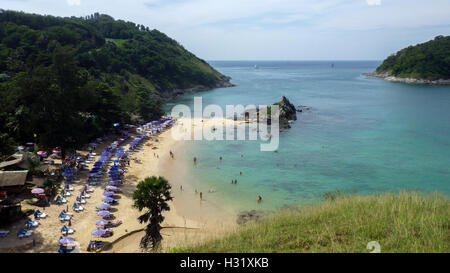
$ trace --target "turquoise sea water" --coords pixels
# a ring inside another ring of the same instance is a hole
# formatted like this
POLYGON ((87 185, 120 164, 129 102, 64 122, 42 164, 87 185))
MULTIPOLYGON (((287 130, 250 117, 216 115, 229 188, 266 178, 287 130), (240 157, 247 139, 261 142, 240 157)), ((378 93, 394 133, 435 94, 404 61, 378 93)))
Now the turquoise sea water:
POLYGON ((195 155, 198 159, 198 165, 187 169, 185 176, 200 191, 206 192, 212 188, 217 191, 211 200, 233 204, 236 209, 265 208, 278 208, 286 205, 320 200, 325 192, 336 190, 357 191, 362 194, 391 190, 412 189, 450 193, 450 86, 421 86, 387 82, 377 78, 363 76, 362 73, 372 71, 381 63, 377 61, 338 61, 331 67, 331 62, 281 62, 214 61, 210 64, 223 74, 230 76, 237 87, 220 89, 180 97, 166 105, 167 109, 178 103, 193 106, 193 96, 203 96, 203 105, 212 104, 224 105, 231 104, 271 104, 280 100, 283 94, 295 105, 306 105, 313 108, 309 111, 297 114, 297 121, 291 124, 292 128, 281 133, 278 153, 260 151, 258 141, 195 141, 179 154, 181 158, 191 161, 195 155), (262 204, 255 204, 259 194, 264 198, 262 204), (238 185, 230 185, 231 179, 238 179, 238 185))

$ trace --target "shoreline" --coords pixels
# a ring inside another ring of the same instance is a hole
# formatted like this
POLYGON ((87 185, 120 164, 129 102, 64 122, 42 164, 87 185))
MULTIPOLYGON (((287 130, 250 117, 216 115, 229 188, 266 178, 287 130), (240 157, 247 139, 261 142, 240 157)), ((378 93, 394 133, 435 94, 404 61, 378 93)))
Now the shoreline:
MULTIPOLYGON (((116 216, 116 220, 122 220, 123 224, 113 229, 113 236, 100 239, 111 245, 101 252, 141 252, 139 244, 144 232, 140 231, 147 225, 138 223, 137 217, 143 213, 132 207, 133 203, 132 196, 138 182, 149 176, 165 176, 172 187, 172 195, 175 199, 169 203, 170 210, 163 213, 164 219, 161 232, 163 238, 160 251, 169 251, 173 248, 189 244, 195 244, 233 230, 236 225, 236 215, 227 211, 214 203, 207 200, 212 196, 204 192, 204 201, 200 201, 199 196, 194 193, 193 185, 183 178, 183 173, 178 170, 179 166, 188 166, 188 161, 184 162, 181 157, 177 162, 177 151, 182 151, 188 145, 187 141, 177 141, 172 138, 170 130, 179 125, 178 121, 173 127, 145 141, 140 150, 132 154, 130 158, 137 158, 141 163, 131 160, 119 196, 119 203, 112 207, 112 213, 116 216), (174 151, 176 164, 170 158, 169 151, 174 151), (184 191, 179 190, 181 184, 184 191)), ((58 248, 58 241, 61 234, 60 230, 63 224, 58 219, 59 212, 69 206, 69 211, 73 213, 72 226, 75 230, 74 234, 70 235, 79 244, 81 252, 85 253, 89 241, 97 238, 91 235, 91 231, 97 228, 94 223, 98 218, 95 207, 100 204, 104 185, 90 186, 95 189, 87 201, 82 212, 73 212, 72 206, 76 196, 84 185, 87 178, 87 172, 83 171, 73 185, 74 189, 71 196, 67 197, 67 203, 62 205, 52 204, 44 209, 38 208, 48 214, 47 218, 40 220, 40 225, 34 229, 33 235, 27 238, 18 239, 16 235, 18 229, 22 227, 24 220, 19 220, 8 227, 10 234, 5 238, 0 238, 0 252, 10 252, 55 253, 58 248)), ((26 200, 22 204, 22 210, 35 209, 39 207, 28 204, 26 200)), ((108 141, 95 149, 98 155, 110 141, 108 141)), ((203 126, 207 126, 211 123, 203 123, 203 126)), ((127 147, 127 143, 122 147, 127 147)))
MULTIPOLYGON (((161 243, 162 248, 161 251, 169 251, 173 248, 188 244, 195 244, 232 230, 235 226, 236 215, 228 212, 219 206, 212 202, 208 202, 209 195, 204 192, 204 200, 200 201, 198 194, 195 194, 194 186, 186 180, 184 174, 187 169, 179 170, 180 166, 186 169, 189 164, 187 159, 178 157, 179 152, 186 148, 186 145, 191 145, 185 141, 177 141, 172 138, 171 133, 172 128, 157 136, 158 142, 151 142, 156 149, 152 149, 145 146, 144 150, 134 154, 134 157, 141 160, 142 164, 136 164, 130 168, 125 177, 126 181, 133 181, 134 186, 141 180, 148 176, 163 176, 168 180, 172 188, 171 192, 174 199, 169 204, 170 210, 163 213, 164 219, 161 232, 163 239, 161 243), (174 159, 170 158, 169 151, 174 152, 174 159), (183 190, 179 189, 181 185, 183 190)), ((115 244, 112 249, 104 252, 140 252, 139 244, 140 238, 144 235, 144 231, 139 231, 124 238, 115 244)), ((134 228, 137 229, 145 226, 138 223, 136 217, 134 228)), ((172 127, 180 126, 178 122, 183 122, 183 117, 176 122, 178 123, 172 127)))
POLYGON ((386 81, 393 82, 397 82, 409 84, 430 85, 437 85, 435 86, 444 85, 450 85, 450 79, 446 80, 445 79, 431 80, 420 79, 410 78, 404 78, 392 76, 390 73, 369 72, 367 73, 363 73, 364 76, 368 76, 380 78, 386 81))

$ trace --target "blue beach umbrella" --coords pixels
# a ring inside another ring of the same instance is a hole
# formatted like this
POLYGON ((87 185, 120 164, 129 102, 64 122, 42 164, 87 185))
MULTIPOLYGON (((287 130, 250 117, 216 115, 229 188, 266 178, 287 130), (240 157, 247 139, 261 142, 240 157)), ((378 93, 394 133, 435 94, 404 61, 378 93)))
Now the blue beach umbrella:
POLYGON ((67 237, 59 240, 59 244, 66 244, 73 243, 75 241, 74 238, 67 237))
POLYGON ((114 201, 114 199, 110 197, 106 197, 102 198, 102 201, 108 203, 110 203, 114 201))
POLYGON ((114 186, 106 186, 106 190, 110 190, 113 191, 118 190, 118 188, 114 186))
POLYGON ((108 204, 102 204, 100 205, 99 205, 95 208, 103 210, 106 209, 107 209, 111 206, 108 204))
POLYGON ((102 194, 105 196, 110 197, 114 195, 114 192, 107 191, 102 194))
POLYGON ((104 210, 100 211, 96 214, 99 216, 103 217, 111 215, 112 214, 108 211, 104 210))
POLYGON ((100 236, 105 234, 106 232, 106 230, 102 229, 97 229, 91 232, 91 234, 95 236, 100 236))
POLYGON ((109 222, 106 220, 102 220, 104 219, 95 221, 95 225, 100 226, 104 226, 108 224, 109 222))

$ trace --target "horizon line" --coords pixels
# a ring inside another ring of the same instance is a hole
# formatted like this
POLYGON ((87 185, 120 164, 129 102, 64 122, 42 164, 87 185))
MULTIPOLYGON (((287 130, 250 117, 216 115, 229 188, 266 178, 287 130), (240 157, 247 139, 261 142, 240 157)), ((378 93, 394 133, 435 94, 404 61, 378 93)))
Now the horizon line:
POLYGON ((382 61, 384 60, 370 59, 338 59, 334 60, 330 59, 291 59, 287 60, 277 59, 257 59, 259 60, 251 59, 206 59, 206 61, 247 61, 252 62, 271 61, 295 62, 298 61, 310 61, 323 62, 327 62, 352 61, 382 61))

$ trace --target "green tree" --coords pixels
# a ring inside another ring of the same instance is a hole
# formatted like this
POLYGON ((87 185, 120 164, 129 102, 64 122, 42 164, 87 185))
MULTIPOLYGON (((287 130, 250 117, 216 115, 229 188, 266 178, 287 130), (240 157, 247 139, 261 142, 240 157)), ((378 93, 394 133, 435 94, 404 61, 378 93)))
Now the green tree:
POLYGON ((167 180, 163 177, 152 176, 146 178, 137 185, 137 190, 133 193, 134 207, 138 208, 140 212, 145 209, 145 213, 138 218, 140 223, 145 223, 149 222, 145 229, 145 236, 141 239, 140 246, 143 248, 147 248, 150 242, 152 244, 152 248, 155 249, 159 246, 162 237, 160 233, 161 227, 160 223, 162 223, 164 219, 161 212, 171 210, 167 202, 172 200, 173 198, 170 191, 171 187, 167 180))
POLYGON ((53 198, 58 192, 62 182, 50 176, 47 176, 44 180, 43 186, 47 193, 48 193, 49 197, 53 198))
POLYGON ((149 120, 157 118, 164 114, 163 113, 161 106, 162 106, 163 102, 160 98, 156 96, 151 94, 149 90, 143 87, 142 87, 137 90, 138 105, 138 112, 144 119, 145 120, 149 120))

